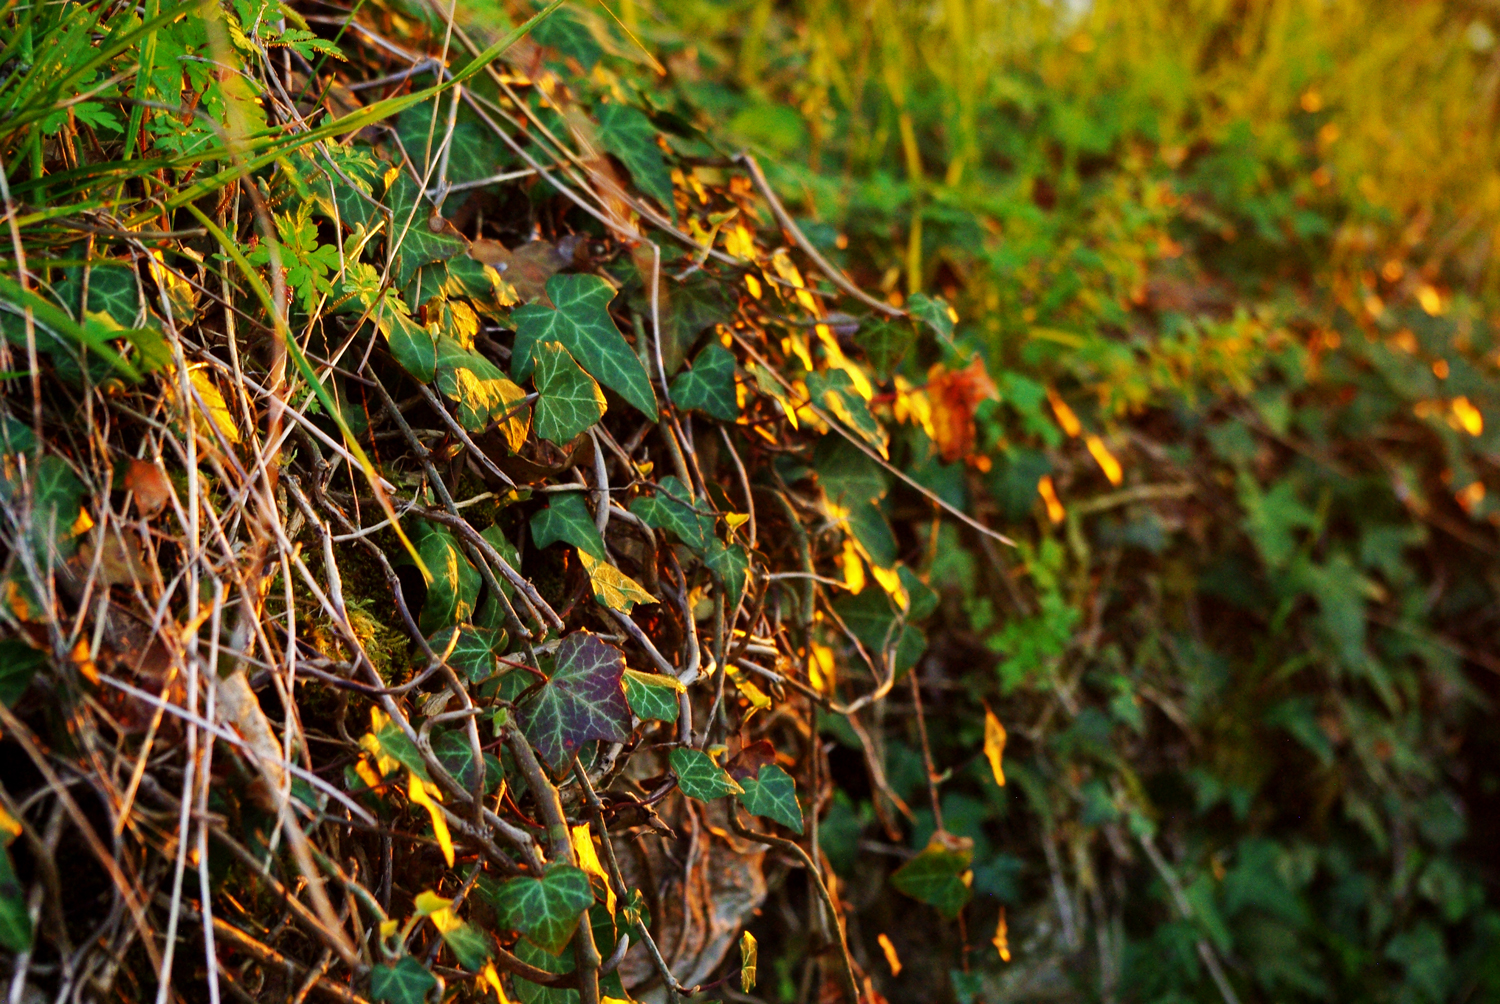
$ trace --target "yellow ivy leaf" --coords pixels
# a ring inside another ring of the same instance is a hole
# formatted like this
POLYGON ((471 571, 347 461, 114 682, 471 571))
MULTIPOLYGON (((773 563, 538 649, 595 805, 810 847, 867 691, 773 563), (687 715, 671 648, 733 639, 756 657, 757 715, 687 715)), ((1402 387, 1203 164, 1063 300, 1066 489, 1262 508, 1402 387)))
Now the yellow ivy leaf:
POLYGON ((1092 434, 1086 437, 1086 444, 1087 448, 1104 473, 1106 477, 1113 486, 1118 486, 1122 483, 1123 473, 1120 463, 1107 448, 1099 436, 1092 434))
POLYGON ((448 910, 452 902, 451 898, 445 898, 430 890, 424 890, 415 897, 414 903, 416 916, 421 917, 430 916, 440 911, 448 910))
POLYGON ((411 800, 426 809, 430 815, 435 835, 447 865, 452 868, 454 862, 454 848, 445 818, 438 803, 441 797, 440 789, 430 782, 425 782, 413 771, 409 770, 409 789, 411 800))
POLYGON ((1038 491, 1045 503, 1049 520, 1055 524, 1059 524, 1065 519, 1066 513, 1057 495, 1053 481, 1049 475, 1043 475, 1038 481, 1038 491))
POLYGON ((1011 960, 1011 956, 1008 945, 1008 934, 1005 908, 1001 906, 996 932, 992 941, 1001 960, 1007 963, 1011 960))
MULTIPOLYGON (((212 430, 216 428, 228 443, 240 444, 241 437, 225 398, 204 367, 200 364, 189 367, 189 378, 193 391, 201 402, 204 410, 200 410, 196 401, 187 401, 186 408, 198 432, 213 446, 218 446, 212 430)), ((173 381, 167 384, 168 395, 173 395, 177 384, 173 381)))
POLYGON ((1472 404, 1466 396, 1460 396, 1453 399, 1450 403, 1452 414, 1458 426, 1470 435, 1476 437, 1482 434, 1484 426, 1482 413, 1472 404))
POLYGON ((607 892, 606 906, 611 916, 615 915, 616 895, 596 851, 588 822, 571 827, 571 833, 573 846, 579 867, 587 874, 598 877, 604 884, 607 892))
POLYGON ((749 931, 743 931, 740 941, 741 959, 740 984, 743 992, 748 993, 755 986, 757 975, 758 947, 756 940, 749 931))
POLYGON ((863 564, 857 547, 852 537, 846 537, 843 546, 842 561, 845 584, 851 594, 859 594, 863 590, 866 580, 863 564))
POLYGON ((1075 438, 1080 435, 1082 428, 1081 424, 1071 408, 1050 386, 1047 390, 1047 396, 1059 424, 1067 435, 1071 438, 1075 438))
POLYGON ((810 646, 810 657, 808 662, 809 682, 814 689, 823 694, 832 694, 836 680, 836 670, 835 657, 832 648, 815 642, 810 646))
POLYGON ((382 922, 379 927, 379 936, 382 941, 389 939, 397 930, 400 925, 398 920, 391 918, 382 922))
POLYGON ((599 560, 580 550, 578 554, 590 578, 596 600, 607 607, 625 614, 630 614, 635 603, 658 603, 657 599, 648 592, 639 584, 608 562, 599 560))
POLYGON ((12 838, 19 835, 22 831, 22 827, 19 821, 9 815, 3 807, 0 807, 0 830, 10 834, 12 838))
POLYGON ((492 988, 496 993, 499 1004, 510 1004, 510 1000, 506 994, 503 985, 492 961, 487 961, 478 979, 481 987, 486 985, 492 988))
POLYGON ((1003 770, 1003 754, 1007 738, 1007 734, 1002 724, 990 709, 985 706, 984 753, 990 764, 997 785, 1004 787, 1006 782, 1003 770))
POLYGON ((893 977, 898 976, 903 968, 895 947, 890 938, 883 932, 878 935, 877 940, 884 954, 893 977))

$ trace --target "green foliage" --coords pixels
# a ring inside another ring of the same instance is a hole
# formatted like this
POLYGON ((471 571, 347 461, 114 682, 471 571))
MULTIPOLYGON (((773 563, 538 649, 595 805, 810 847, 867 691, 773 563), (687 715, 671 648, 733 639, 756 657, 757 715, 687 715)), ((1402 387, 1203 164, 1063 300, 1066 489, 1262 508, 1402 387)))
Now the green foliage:
POLYGON ((672 383, 671 392, 674 403, 684 409, 695 409, 721 421, 732 422, 739 416, 734 380, 735 362, 733 354, 717 342, 710 342, 698 355, 689 369, 679 374, 672 383))
POLYGON ((416 533, 418 550, 424 564, 432 576, 419 622, 424 631, 433 632, 471 621, 481 585, 480 575, 465 555, 458 542, 446 528, 436 524, 420 524, 416 533))
POLYGON ((597 383, 579 368, 566 348, 557 342, 544 341, 537 344, 534 350, 536 387, 540 396, 536 404, 535 419, 538 437, 560 444, 567 443, 598 421, 606 409, 604 397, 597 383))
POLYGON ((372 999, 389 1004, 420 1004, 425 1000, 428 991, 438 985, 433 975, 415 959, 404 955, 394 966, 378 965, 371 969, 370 982, 372 999))
POLYGON ((553 492, 549 497, 548 505, 532 516, 530 524, 532 543, 539 548, 558 542, 567 543, 601 561, 606 560, 603 540, 581 492, 553 492))
POLYGON ((633 714, 642 719, 675 722, 680 712, 679 696, 683 688, 672 679, 658 674, 642 672, 626 668, 623 679, 627 701, 633 714))
POLYGON ((530 942, 555 956, 567 945, 580 918, 593 902, 594 898, 587 874, 575 867, 564 864, 554 864, 539 877, 515 877, 498 886, 493 898, 500 926, 524 933, 530 942))
POLYGON ((25 891, 16 875, 9 848, 0 846, 0 943, 15 954, 30 950, 33 942, 33 928, 27 906, 25 891))
POLYGON ((542 341, 558 341, 598 382, 618 392, 625 401, 650 418, 656 416, 656 401, 645 369, 608 314, 607 308, 616 291, 599 276, 558 274, 547 281, 547 293, 556 309, 537 304, 525 304, 513 312, 517 333, 511 372, 520 380, 529 375, 535 363, 535 346, 542 341))
POLYGON ((794 780, 781 768, 774 764, 763 764, 756 777, 747 777, 739 782, 743 790, 738 795, 739 800, 746 810, 754 815, 766 817, 780 823, 799 834, 803 832, 803 816, 797 800, 794 780))
POLYGON ((964 877, 972 862, 972 851, 966 846, 952 846, 953 841, 942 839, 942 835, 936 835, 926 848, 891 875, 891 884, 899 891, 933 907, 949 917, 956 916, 970 898, 970 888, 964 877))
POLYGON ((605 149, 619 157, 640 190, 654 199, 676 219, 676 211, 671 176, 656 141, 657 133, 643 112, 627 105, 608 103, 596 109, 600 140, 605 149))
POLYGON ((704 801, 708 801, 730 794, 737 794, 743 791, 742 787, 705 752, 685 747, 679 747, 672 750, 669 757, 672 768, 677 777, 678 786, 687 796, 704 801))

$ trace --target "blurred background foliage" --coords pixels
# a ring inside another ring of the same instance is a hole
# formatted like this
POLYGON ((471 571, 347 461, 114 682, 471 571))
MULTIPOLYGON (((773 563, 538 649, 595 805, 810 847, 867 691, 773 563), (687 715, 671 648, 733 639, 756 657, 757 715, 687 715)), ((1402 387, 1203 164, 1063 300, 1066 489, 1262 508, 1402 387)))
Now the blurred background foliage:
MULTIPOLYGON (((952 343, 901 352, 881 400, 894 411, 931 406, 900 429, 891 457, 927 485, 1018 540, 1012 551, 932 520, 928 506, 898 487, 883 500, 904 560, 926 571, 942 598, 920 673, 940 799, 928 804, 916 726, 886 727, 885 791, 863 779, 856 736, 828 725, 842 786, 825 815, 820 843, 841 874, 857 953, 903 962, 899 978, 875 964, 876 984, 891 1000, 1476 1001, 1500 996, 1500 911, 1496 911, 1497 747, 1489 723, 1496 692, 1498 434, 1495 239, 1500 218, 1495 119, 1500 56, 1491 4, 1187 0, 1047 4, 1010 0, 623 3, 618 13, 669 69, 651 100, 662 114, 756 151, 812 239, 854 279, 898 304, 918 291, 946 297, 961 318, 952 343), (974 839, 972 900, 961 921, 921 915, 879 879, 928 840, 937 810, 947 830, 974 839), (1003 790, 979 754, 986 703, 1010 731, 1003 790)), ((795 954, 768 916, 758 930, 786 1001, 797 998, 795 954)), ((851 339, 879 368, 895 354, 868 325, 851 339)))

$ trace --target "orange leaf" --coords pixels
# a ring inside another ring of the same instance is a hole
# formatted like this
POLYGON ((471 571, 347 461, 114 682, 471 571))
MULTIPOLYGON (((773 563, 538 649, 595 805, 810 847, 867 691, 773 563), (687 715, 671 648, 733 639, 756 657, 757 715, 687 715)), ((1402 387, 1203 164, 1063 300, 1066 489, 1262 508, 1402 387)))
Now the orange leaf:
POLYGON ((948 370, 940 364, 934 365, 928 375, 927 396, 931 405, 933 438, 945 462, 951 463, 968 457, 974 451, 976 434, 974 416, 979 404, 996 396, 996 388, 987 374, 982 358, 976 356, 964 370, 948 370))

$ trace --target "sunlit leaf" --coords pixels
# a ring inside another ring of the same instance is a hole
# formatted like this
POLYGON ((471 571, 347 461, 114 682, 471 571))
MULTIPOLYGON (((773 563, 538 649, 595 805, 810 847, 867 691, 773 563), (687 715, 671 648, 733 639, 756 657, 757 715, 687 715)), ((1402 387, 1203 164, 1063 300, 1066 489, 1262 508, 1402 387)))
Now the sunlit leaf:
POLYGON ((597 559, 585 551, 580 550, 579 555, 583 565, 590 578, 596 601, 605 606, 626 614, 631 613, 636 603, 654 603, 659 602, 639 584, 611 564, 597 559))
POLYGON ((633 713, 642 720, 676 721, 680 711, 679 696, 685 689, 682 683, 671 677, 654 673, 646 673, 626 668, 624 675, 624 684, 628 703, 633 713))
POLYGON ((414 770, 410 770, 408 778, 409 783, 408 790, 412 802, 424 808, 428 813, 434 830, 434 834, 447 865, 451 868, 454 863, 455 852, 445 817, 438 803, 441 799, 441 791, 433 782, 426 780, 414 770))
POLYGON ((616 292, 610 284, 598 276, 582 274, 557 274, 547 281, 546 290, 556 310, 534 302, 517 307, 512 313, 517 333, 513 349, 512 374, 515 379, 525 379, 533 371, 535 346, 542 341, 559 341, 587 372, 620 395, 625 401, 654 421, 657 414, 657 404, 649 377, 636 354, 612 320, 607 309, 616 292))
POLYGON ((433 208, 430 202, 424 197, 415 181, 403 170, 386 196, 386 203, 392 213, 391 240, 399 240, 391 273, 396 289, 406 289, 419 267, 430 263, 447 260, 465 252, 468 244, 462 238, 448 233, 434 233, 429 226, 429 218, 433 208))
POLYGON ((457 541, 444 526, 418 522, 417 539, 418 552, 433 578, 428 587, 427 596, 419 621, 424 632, 435 632, 441 629, 471 621, 481 584, 480 576, 463 552, 457 541))
POLYGON ((747 993, 755 987, 757 978, 758 947, 755 937, 748 931, 743 931, 740 941, 741 962, 739 979, 742 992, 747 993))
POLYGON ((1003 767, 1003 755, 1007 736, 1004 727, 990 709, 986 706, 985 710, 984 753, 990 765, 996 784, 1003 787, 1006 783, 1003 767))
POLYGON ((561 445, 570 441, 595 423, 603 416, 606 406, 604 396, 597 383, 579 367, 567 350, 558 342, 544 341, 537 344, 534 349, 536 387, 540 396, 536 404, 536 430, 539 437, 561 445))
POLYGON ((630 712, 621 683, 625 665, 621 651, 586 631, 577 631, 562 639, 553 658, 548 681, 520 708, 522 731, 555 773, 562 771, 584 743, 593 740, 623 742, 629 739, 630 712))
POLYGON ((914 293, 907 302, 907 308, 913 318, 927 325, 943 342, 951 342, 957 317, 952 308, 941 298, 928 296, 922 293, 914 293))
POLYGON ((518 451, 525 441, 530 409, 523 402, 527 394, 488 359, 476 351, 463 348, 453 339, 441 334, 436 341, 436 381, 439 391, 459 404, 458 415, 460 423, 470 432, 481 432, 492 421, 499 421, 501 432, 512 451, 518 451))
POLYGON ((580 917, 595 900, 588 875, 574 866, 558 863, 548 868, 541 877, 523 876, 511 879, 499 885, 492 896, 499 926, 521 932, 529 941, 553 955, 560 954, 572 937, 580 917))
POLYGON ((677 747, 670 752, 669 758, 673 771, 677 774, 679 788, 688 796, 704 802, 730 794, 739 794, 743 789, 709 755, 699 750, 686 747, 677 747))

